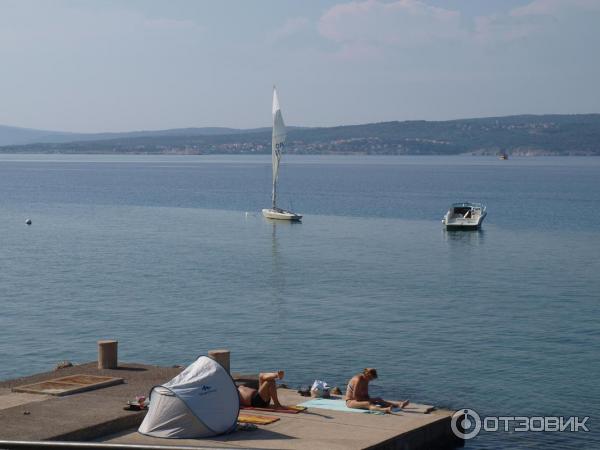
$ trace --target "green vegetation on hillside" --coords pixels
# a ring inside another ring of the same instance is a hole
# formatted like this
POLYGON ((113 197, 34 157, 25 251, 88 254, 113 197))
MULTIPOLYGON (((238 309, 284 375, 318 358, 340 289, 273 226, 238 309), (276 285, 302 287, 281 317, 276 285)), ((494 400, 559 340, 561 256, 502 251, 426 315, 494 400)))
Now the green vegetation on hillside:
MULTIPOLYGON (((292 128, 288 130, 287 153, 306 154, 381 154, 388 155, 411 154, 438 154, 442 155, 467 154, 496 154, 503 150, 509 154, 528 155, 600 155, 600 114, 580 115, 529 115, 445 121, 417 121, 391 122, 322 128, 292 128)), ((0 147, 0 153, 123 153, 160 154, 246 154, 269 153, 271 135, 268 129, 205 135, 190 135, 171 131, 162 135, 155 134, 136 137, 126 136, 112 139, 77 141, 66 143, 46 143, 6 146, 0 147)))

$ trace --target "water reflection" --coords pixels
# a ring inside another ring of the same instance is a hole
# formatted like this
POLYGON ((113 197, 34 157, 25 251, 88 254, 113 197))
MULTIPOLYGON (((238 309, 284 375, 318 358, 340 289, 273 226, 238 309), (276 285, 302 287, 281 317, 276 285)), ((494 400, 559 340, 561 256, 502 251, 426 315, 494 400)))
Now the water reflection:
POLYGON ((275 270, 279 265, 280 254, 279 253, 279 244, 277 234, 277 225, 276 221, 270 220, 272 229, 271 232, 271 241, 272 263, 275 270))
POLYGON ((281 238, 278 234, 278 227, 279 229, 279 233, 284 230, 299 224, 298 222, 283 220, 265 219, 271 227, 271 285, 276 298, 280 298, 286 286, 286 278, 285 276, 286 270, 285 251, 282 251, 281 244, 281 238))
POLYGON ((449 230, 443 229, 443 239, 451 245, 462 245, 467 244, 472 246, 476 246, 483 245, 485 238, 485 232, 483 229, 475 230, 449 230))
POLYGON ((282 301, 286 282, 285 273, 284 260, 280 248, 279 238, 277 234, 277 227, 280 225, 274 220, 270 220, 266 219, 271 227, 271 288, 274 302, 278 304, 282 301))

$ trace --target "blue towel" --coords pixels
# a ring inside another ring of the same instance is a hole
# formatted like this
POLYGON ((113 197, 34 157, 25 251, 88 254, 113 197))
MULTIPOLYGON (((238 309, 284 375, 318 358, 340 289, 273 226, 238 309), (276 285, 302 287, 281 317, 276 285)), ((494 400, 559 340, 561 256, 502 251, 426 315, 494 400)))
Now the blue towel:
POLYGON ((310 408, 316 408, 332 410, 348 412, 361 413, 372 413, 372 411, 360 409, 351 408, 347 407, 344 400, 338 399, 333 399, 315 398, 300 404, 300 406, 304 406, 310 408))

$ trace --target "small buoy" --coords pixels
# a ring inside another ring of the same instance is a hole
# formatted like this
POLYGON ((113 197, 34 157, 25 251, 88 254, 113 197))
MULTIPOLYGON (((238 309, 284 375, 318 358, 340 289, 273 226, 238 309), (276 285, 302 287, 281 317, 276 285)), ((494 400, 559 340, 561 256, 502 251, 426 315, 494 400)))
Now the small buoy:
POLYGON ((28 225, 31 225, 32 224, 32 220, 30 219, 26 219, 25 223, 28 225))

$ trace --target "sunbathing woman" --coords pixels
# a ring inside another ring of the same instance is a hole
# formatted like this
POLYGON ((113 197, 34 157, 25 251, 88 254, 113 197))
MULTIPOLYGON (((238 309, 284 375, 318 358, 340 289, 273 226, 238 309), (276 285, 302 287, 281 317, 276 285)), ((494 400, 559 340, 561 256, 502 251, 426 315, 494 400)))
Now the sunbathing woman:
POLYGON ((399 402, 386 400, 379 398, 370 398, 368 390, 368 383, 372 380, 377 378, 377 371, 373 368, 365 368, 362 373, 356 375, 348 382, 346 393, 346 405, 351 408, 372 410, 377 411, 382 411, 387 413, 391 413, 393 408, 404 408, 410 403, 407 399, 399 402))
POLYGON ((260 373, 259 378, 259 388, 258 390, 244 386, 239 386, 238 389, 240 400, 240 404, 243 406, 249 406, 259 408, 267 408, 272 400, 275 408, 285 408, 279 401, 277 394, 276 379, 283 379, 284 375, 284 371, 281 370, 277 372, 267 373, 260 373))

